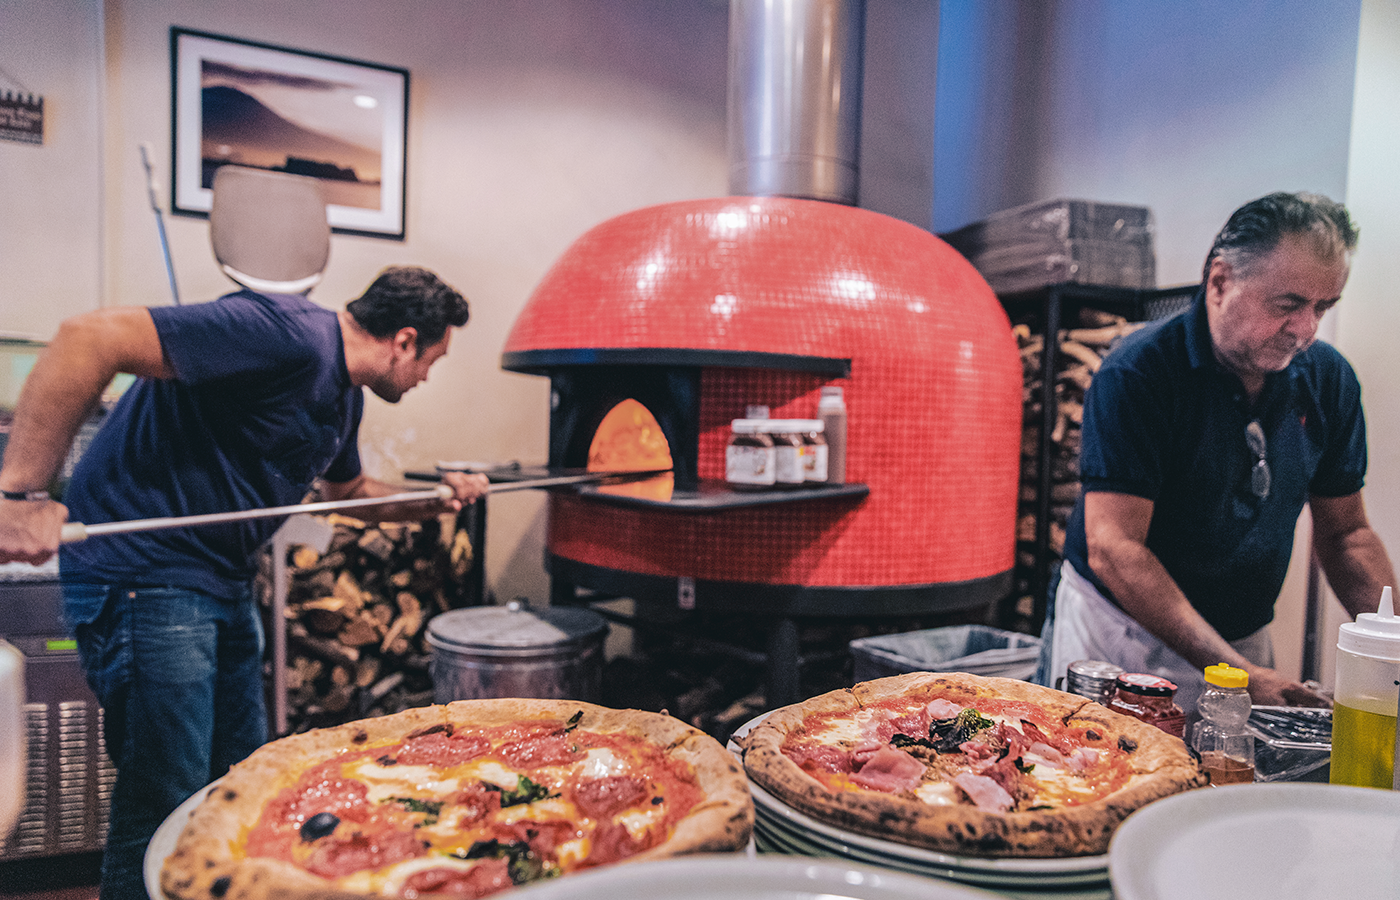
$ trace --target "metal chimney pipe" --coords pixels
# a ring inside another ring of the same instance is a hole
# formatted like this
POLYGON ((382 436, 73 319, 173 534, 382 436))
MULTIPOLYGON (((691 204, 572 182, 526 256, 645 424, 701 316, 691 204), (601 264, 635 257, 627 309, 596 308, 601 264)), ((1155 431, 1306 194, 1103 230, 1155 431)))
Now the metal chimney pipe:
POLYGON ((861 92, 864 0, 731 0, 728 101, 730 194, 805 198, 855 205, 857 201, 861 92))

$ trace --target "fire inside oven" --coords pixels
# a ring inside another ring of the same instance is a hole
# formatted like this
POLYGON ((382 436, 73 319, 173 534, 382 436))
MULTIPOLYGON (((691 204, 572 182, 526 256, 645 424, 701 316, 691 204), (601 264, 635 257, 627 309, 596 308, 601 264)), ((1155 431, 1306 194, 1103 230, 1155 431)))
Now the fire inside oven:
MULTIPOLYGON (((634 399, 629 398, 617 404, 604 416, 595 433, 588 452, 587 470, 591 472, 640 472, 672 469, 673 462, 666 436, 656 418, 646 406, 634 399)), ((600 485, 598 491, 607 495, 639 497, 660 501, 671 500, 674 488, 674 472, 639 481, 600 485)))

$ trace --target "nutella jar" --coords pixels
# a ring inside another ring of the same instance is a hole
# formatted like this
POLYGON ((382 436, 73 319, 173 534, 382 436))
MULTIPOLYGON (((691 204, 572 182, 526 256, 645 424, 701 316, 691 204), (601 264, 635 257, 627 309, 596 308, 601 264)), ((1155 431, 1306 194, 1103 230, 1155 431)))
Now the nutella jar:
POLYGON ((826 483, 828 476, 828 448, 824 434, 824 422, 818 418, 811 420, 800 420, 801 434, 804 444, 803 462, 804 466, 804 480, 809 483, 826 483))
POLYGON ((1179 738, 1184 737, 1185 713, 1173 700, 1177 685, 1163 678, 1151 674, 1126 673, 1117 676, 1114 694, 1107 705, 1110 710, 1135 717, 1179 738))
POLYGON ((763 429, 767 420, 737 419, 732 421, 732 436, 726 449, 725 464, 726 481, 739 489, 755 489, 772 487, 775 483, 776 461, 774 442, 763 429))
POLYGON ((775 485, 779 487, 792 487, 801 486, 805 481, 804 452, 805 447, 798 422, 794 420, 775 420, 765 421, 760 427, 772 441, 775 454, 775 485))

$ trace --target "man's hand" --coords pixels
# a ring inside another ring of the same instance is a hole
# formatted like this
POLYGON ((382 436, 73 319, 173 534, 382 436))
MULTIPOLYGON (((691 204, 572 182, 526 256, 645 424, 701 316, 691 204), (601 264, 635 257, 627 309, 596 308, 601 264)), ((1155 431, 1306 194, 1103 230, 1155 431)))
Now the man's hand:
POLYGON ((441 480, 453 489, 454 493, 453 499, 444 503, 450 511, 458 511, 465 505, 473 503, 479 498, 485 495, 490 482, 484 474, 469 474, 462 472, 444 472, 441 480))
POLYGON ((67 507, 54 501, 6 500, 0 499, 0 563, 20 562, 38 565, 47 561, 57 552, 61 529, 67 518, 67 507))
POLYGON ((1324 697, 1302 684, 1291 680, 1281 675, 1274 669, 1256 666, 1246 666, 1249 676, 1248 689, 1253 705, 1316 707, 1330 707, 1331 703, 1324 697))

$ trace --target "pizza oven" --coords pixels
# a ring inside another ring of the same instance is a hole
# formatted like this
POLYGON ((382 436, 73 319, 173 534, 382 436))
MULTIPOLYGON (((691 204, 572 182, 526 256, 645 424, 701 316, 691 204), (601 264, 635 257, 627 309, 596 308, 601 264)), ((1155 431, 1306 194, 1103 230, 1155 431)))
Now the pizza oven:
POLYGON ((551 383, 549 466, 563 468, 672 468, 672 476, 639 484, 553 493, 549 499, 547 553, 557 600, 571 598, 575 586, 690 609, 744 612, 786 623, 796 616, 921 615, 987 604, 1009 595, 1012 582, 1021 423, 1021 365, 1007 316, 985 281, 962 256, 925 229, 853 205, 859 116, 860 2, 833 0, 771 4, 735 0, 731 8, 731 196, 665 204, 618 215, 583 234, 549 270, 516 320, 502 355, 504 369, 547 376, 551 383), (752 494, 724 483, 724 459, 732 424, 751 405, 768 406, 772 418, 815 418, 820 388, 842 386, 848 411, 846 484, 752 494), (783 98, 778 88, 752 89, 754 81, 806 91, 805 99, 783 98))

